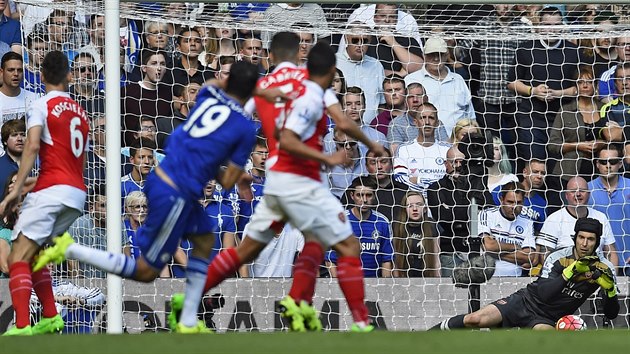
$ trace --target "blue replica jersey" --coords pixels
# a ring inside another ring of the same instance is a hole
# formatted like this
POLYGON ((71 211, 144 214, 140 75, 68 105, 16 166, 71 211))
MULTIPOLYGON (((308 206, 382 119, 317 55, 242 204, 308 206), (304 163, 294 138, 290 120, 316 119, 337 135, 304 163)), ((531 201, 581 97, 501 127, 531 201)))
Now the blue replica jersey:
POLYGON ((181 193, 192 199, 197 199, 203 195, 203 189, 207 182, 217 177, 220 167, 230 162, 242 168, 247 161, 255 143, 256 133, 253 122, 247 117, 241 105, 229 97, 221 90, 212 86, 205 86, 200 91, 197 97, 197 102, 185 123, 177 127, 169 139, 169 143, 166 149, 166 157, 160 166, 178 187, 181 193))
POLYGON ((124 230, 123 230, 125 237, 123 244, 129 246, 131 254, 131 257, 135 259, 139 259, 141 254, 140 248, 137 246, 135 238, 136 234, 136 230, 133 230, 129 220, 125 219, 124 222, 124 230))
POLYGON ((264 192, 264 187, 265 177, 260 177, 252 176, 254 179, 252 183, 251 189, 254 197, 251 202, 247 202, 239 198, 238 203, 238 218, 237 229, 239 233, 239 237, 242 238, 241 234, 244 230, 245 226, 249 223, 251 216, 257 205, 262 199, 264 192))
MULTIPOLYGON (((390 223, 386 217, 373 210, 371 216, 366 220, 360 220, 349 210, 345 213, 349 219, 353 232, 359 240, 361 247, 360 259, 361 259, 364 277, 369 278, 378 277, 380 265, 384 263, 393 261, 393 252, 390 223)), ((337 256, 335 251, 329 251, 326 256, 327 261, 337 264, 337 256)))
POLYGON ((132 192, 137 191, 143 191, 143 186, 142 186, 132 179, 131 173, 126 175, 121 178, 121 199, 123 210, 124 213, 124 201, 127 195, 128 195, 132 192))
MULTIPOLYGON (((525 216, 530 219, 534 222, 534 229, 537 234, 540 231, 543 225, 546 218, 546 212, 547 202, 545 198, 539 193, 532 193, 529 197, 525 197, 523 201, 523 207, 521 213, 521 215, 525 216)), ((497 186, 491 193, 492 195, 493 201, 496 206, 500 206, 499 193, 500 195, 501 186, 497 186)))

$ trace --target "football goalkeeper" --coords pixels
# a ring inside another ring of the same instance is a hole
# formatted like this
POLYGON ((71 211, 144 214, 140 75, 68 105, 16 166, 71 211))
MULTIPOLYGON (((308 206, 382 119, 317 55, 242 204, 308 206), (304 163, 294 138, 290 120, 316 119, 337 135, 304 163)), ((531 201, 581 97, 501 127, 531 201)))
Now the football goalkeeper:
POLYGON ((545 261, 540 277, 532 283, 509 296, 498 300, 473 313, 455 316, 436 325, 432 329, 450 330, 460 328, 521 327, 539 330, 552 329, 560 318, 573 313, 586 301, 588 297, 601 287, 604 300, 604 313, 607 318, 612 319, 616 318, 619 311, 613 266, 606 258, 597 256, 595 252, 600 242, 602 231, 602 224, 597 220, 590 218, 581 218, 575 223, 574 247, 561 249, 552 253, 545 261))

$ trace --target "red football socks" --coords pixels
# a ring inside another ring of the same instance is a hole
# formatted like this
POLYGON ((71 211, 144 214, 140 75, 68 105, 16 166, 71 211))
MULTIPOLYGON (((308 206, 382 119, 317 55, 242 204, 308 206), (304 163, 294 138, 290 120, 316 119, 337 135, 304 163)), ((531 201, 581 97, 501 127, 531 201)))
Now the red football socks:
POLYGON ((56 316, 57 314, 52 286, 52 282, 50 273, 48 268, 44 268, 36 272, 32 273, 33 288, 42 305, 42 316, 45 318, 50 318, 56 316))
POLYGON ((349 308, 352 314, 354 322, 368 322, 368 311, 364 302, 365 290, 364 288, 363 273, 361 266, 361 260, 357 257, 339 257, 337 264, 337 272, 339 285, 348 303, 349 308))
POLYGON ((208 272, 204 289, 203 294, 207 292, 212 288, 220 284, 224 280, 235 273, 242 264, 234 248, 230 248, 219 253, 214 259, 208 268, 208 272))
POLYGON ((21 261, 23 262, 16 262, 11 265, 9 270, 10 276, 9 286, 14 310, 16 318, 16 328, 23 328, 30 325, 30 311, 29 307, 32 287, 31 269, 29 263, 21 261))
POLYGON ((314 294, 318 269, 323 260, 323 250, 320 244, 316 242, 306 242, 295 264, 293 274, 293 283, 289 295, 298 303, 303 300, 310 304, 312 303, 313 294, 314 294))

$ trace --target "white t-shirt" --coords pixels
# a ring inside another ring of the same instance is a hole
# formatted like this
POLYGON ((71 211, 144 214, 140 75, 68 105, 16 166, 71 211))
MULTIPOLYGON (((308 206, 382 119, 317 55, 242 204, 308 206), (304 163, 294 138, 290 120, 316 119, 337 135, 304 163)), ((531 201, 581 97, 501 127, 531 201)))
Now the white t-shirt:
MULTIPOLYGON (((548 247, 553 249, 557 249, 574 246, 573 236, 575 224, 577 219, 569 213, 566 206, 548 216, 543 225, 539 235, 536 240, 536 244, 548 247)), ((601 242, 597 250, 598 253, 602 253, 602 246, 607 245, 614 244, 615 241, 610 224, 605 214, 592 208, 588 207, 588 217, 593 218, 601 222, 603 226, 601 242)))
POLYGON ((504 174, 499 181, 496 182, 491 184, 489 182, 488 187, 488 191, 492 191, 498 186, 502 186, 510 182, 518 182, 518 178, 516 175, 509 173, 511 174, 504 174))
POLYGON ((297 252, 301 252, 304 246, 304 238, 300 231, 287 224, 282 231, 279 236, 274 237, 268 245, 263 250, 255 261, 249 267, 251 277, 291 277, 293 268, 294 258, 297 252))
POLYGON ((26 109, 39 97, 36 93, 21 89, 20 94, 14 97, 4 95, 4 93, 0 92, 0 128, 6 121, 20 118, 25 116, 26 109))
MULTIPOLYGON (((515 245, 521 248, 531 248, 535 249, 536 245, 535 241, 533 223, 531 219, 519 215, 515 220, 507 220, 501 213, 499 207, 493 207, 482 211, 479 216, 479 235, 487 234, 494 238, 498 243, 506 243, 515 245)), ((523 268, 516 264, 499 259, 496 263, 496 268, 494 276, 521 276, 523 268)))
POLYGON ((399 146, 394 158, 394 174, 409 177, 417 177, 417 188, 425 192, 429 185, 443 177, 446 173, 446 168, 445 164, 447 151, 451 146, 449 143, 437 142, 430 146, 426 147, 419 144, 416 139, 399 146))

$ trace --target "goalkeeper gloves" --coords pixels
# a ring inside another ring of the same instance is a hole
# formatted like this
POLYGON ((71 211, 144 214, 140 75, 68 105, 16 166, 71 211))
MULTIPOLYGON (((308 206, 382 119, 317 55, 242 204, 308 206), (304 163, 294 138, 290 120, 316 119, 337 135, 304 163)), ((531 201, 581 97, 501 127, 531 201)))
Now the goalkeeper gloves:
POLYGON ((617 295, 614 277, 612 270, 603 264, 598 262, 593 265, 592 270, 593 274, 592 277, 595 281, 606 293, 609 298, 611 298, 617 295))
POLYGON ((591 271, 590 265, 599 261, 599 257, 595 256, 586 256, 575 261, 565 268, 563 272, 564 277, 568 280, 572 279, 575 274, 584 273, 591 271))

